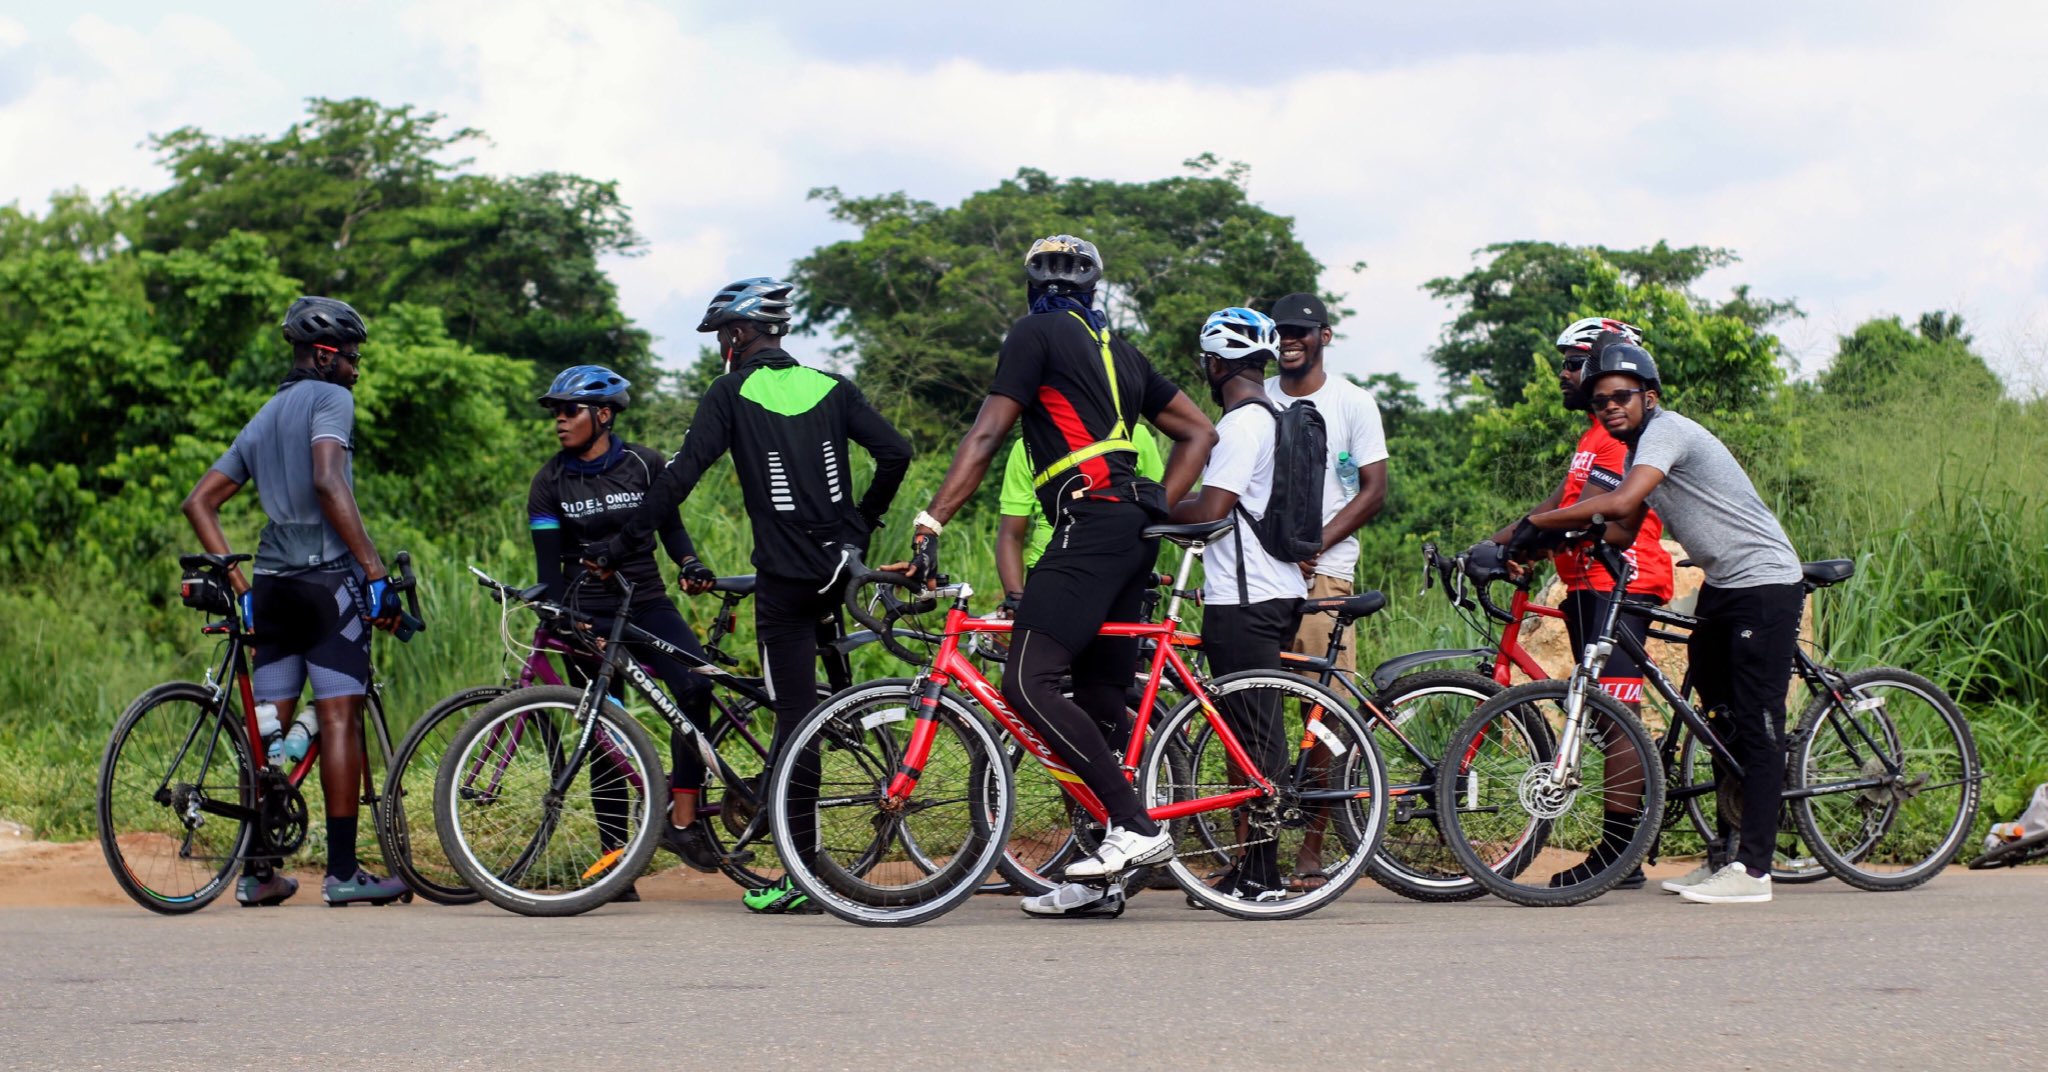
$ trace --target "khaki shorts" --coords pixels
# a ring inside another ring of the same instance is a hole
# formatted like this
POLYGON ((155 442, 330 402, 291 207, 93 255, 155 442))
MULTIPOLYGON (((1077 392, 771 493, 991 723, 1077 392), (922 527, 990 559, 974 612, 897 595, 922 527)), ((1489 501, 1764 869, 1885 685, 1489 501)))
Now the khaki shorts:
MULTIPOLYGON (((1322 613, 1303 615, 1297 634, 1288 650, 1318 658, 1326 654, 1335 622, 1335 614, 1322 613)), ((1308 592, 1309 599, 1354 595, 1354 584, 1349 580, 1316 573, 1311 579, 1308 592)), ((1337 668, 1349 671, 1356 669, 1356 629, 1348 628, 1344 648, 1337 662, 1337 668)))

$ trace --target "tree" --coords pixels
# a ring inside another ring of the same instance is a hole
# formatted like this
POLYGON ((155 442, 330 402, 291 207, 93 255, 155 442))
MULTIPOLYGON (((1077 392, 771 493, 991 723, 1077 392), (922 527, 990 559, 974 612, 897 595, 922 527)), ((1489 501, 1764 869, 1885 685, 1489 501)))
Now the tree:
POLYGON ((1960 316, 1935 312, 1921 315, 1916 330, 1908 330, 1897 317, 1870 320, 1840 339, 1839 351, 1830 367, 1818 378, 1824 398, 1840 406, 1858 409, 1874 408, 1917 395, 1931 395, 1968 402, 1991 402, 2003 396, 2003 386, 1981 357, 1970 350, 1971 336, 1963 332, 1960 316))
POLYGON ((966 426, 988 389, 1003 336, 1027 308, 1022 259, 1034 238, 1065 231, 1094 241, 1105 259, 1104 299, 1113 329, 1126 336, 1168 374, 1193 355, 1201 321, 1218 307, 1266 305, 1290 292, 1314 290, 1321 266, 1293 234, 1293 222, 1248 202, 1242 165, 1223 166, 1207 155, 1188 161, 1189 174, 1145 183, 1056 178, 1030 168, 949 208, 894 193, 856 199, 830 187, 813 191, 835 220, 860 228, 860 237, 818 248, 794 265, 800 328, 831 330, 842 342, 836 352, 857 356, 857 376, 876 402, 924 446, 948 443, 966 426))

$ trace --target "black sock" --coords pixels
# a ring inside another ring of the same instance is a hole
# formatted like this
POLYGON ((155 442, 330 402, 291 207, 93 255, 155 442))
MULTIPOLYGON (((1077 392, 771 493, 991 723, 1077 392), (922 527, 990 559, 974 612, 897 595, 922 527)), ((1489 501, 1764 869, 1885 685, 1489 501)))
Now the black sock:
POLYGON ((327 874, 343 881, 352 880, 359 867, 356 846, 358 820, 357 816, 337 817, 330 816, 327 820, 328 852, 327 874))
POLYGON ((1610 856, 1620 856, 1634 836, 1638 822, 1638 816, 1633 813, 1615 812, 1603 812, 1601 849, 1606 851, 1610 856))

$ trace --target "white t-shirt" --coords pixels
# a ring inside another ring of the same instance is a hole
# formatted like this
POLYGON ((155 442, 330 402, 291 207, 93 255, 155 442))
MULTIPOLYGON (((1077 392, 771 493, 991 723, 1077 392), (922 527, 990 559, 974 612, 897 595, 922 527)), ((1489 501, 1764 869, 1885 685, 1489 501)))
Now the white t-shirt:
MULTIPOLYGON (((1327 434, 1328 459, 1323 502, 1323 519, 1326 524, 1351 499, 1341 487, 1337 474, 1338 455, 1345 452, 1360 469, 1389 457, 1379 409, 1372 393, 1333 373, 1327 373, 1324 385, 1312 394, 1301 396, 1287 395, 1278 376, 1265 380, 1266 396, 1281 408, 1305 399, 1314 403, 1324 420, 1327 434)), ((1353 581, 1360 548, 1356 536, 1347 536, 1320 556, 1315 573, 1353 581)))
MULTIPOLYGON (((1202 485, 1237 493, 1240 507, 1262 520, 1270 497, 1275 449, 1276 423, 1270 411, 1260 405, 1243 405, 1224 415, 1216 425, 1219 439, 1203 473, 1202 485)), ((1233 533, 1208 546, 1203 553, 1205 603, 1238 606, 1238 541, 1242 540, 1247 592, 1251 603, 1306 597, 1307 586, 1298 565, 1272 558, 1242 517, 1232 513, 1237 525, 1233 533)))

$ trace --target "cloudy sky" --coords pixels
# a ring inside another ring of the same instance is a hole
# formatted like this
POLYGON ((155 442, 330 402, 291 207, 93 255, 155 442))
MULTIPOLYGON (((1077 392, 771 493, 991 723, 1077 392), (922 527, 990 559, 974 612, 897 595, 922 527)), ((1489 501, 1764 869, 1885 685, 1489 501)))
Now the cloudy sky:
POLYGON ((734 276, 782 272, 794 256, 844 235, 805 194, 818 185, 952 202, 1027 165, 1065 176, 1144 180, 1172 173, 1203 150, 1249 163, 1252 198, 1287 216, 1356 312, 1331 360, 1341 369, 1432 378, 1421 357, 1447 317, 1418 285, 1466 269, 1477 246, 1520 237, 1632 247, 1661 239, 1732 247, 1744 260, 1703 281, 1710 295, 1743 281, 1765 296, 1795 298, 1810 315, 1782 331, 1806 373, 1826 364, 1839 333, 1874 315, 1960 310, 1989 358, 2017 385, 2039 391, 2048 339, 2048 5, 2032 2, 1576 4, 1521 0, 1429 4, 1134 2, 1075 4, 712 4, 601 0, 436 0, 310 4, 21 3, 0 2, 0 200, 38 209, 57 187, 150 189, 163 182, 143 139, 189 123, 216 133, 276 132, 298 117, 304 97, 364 95, 431 108, 491 135, 477 166, 500 173, 558 169, 618 180, 651 249, 612 266, 628 312, 655 331, 671 358, 695 354, 690 329, 710 292, 734 276))

